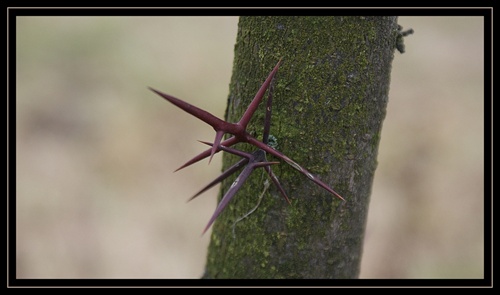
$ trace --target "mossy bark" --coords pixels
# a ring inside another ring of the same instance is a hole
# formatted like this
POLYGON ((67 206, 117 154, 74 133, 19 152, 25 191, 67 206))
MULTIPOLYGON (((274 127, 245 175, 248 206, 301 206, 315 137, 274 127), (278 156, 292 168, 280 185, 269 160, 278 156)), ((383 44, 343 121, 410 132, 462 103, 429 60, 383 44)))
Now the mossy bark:
MULTIPOLYGON (((283 62, 274 80, 271 134, 277 139, 277 149, 317 176, 345 198, 346 202, 341 201, 283 162, 272 167, 293 203, 288 205, 273 185, 265 190, 265 182, 268 178, 263 169, 257 169, 219 217, 214 224, 203 278, 354 278, 358 276, 371 187, 377 163, 376 159, 382 124, 388 99, 391 64, 398 36, 397 17, 252 17, 240 17, 226 118, 229 122, 237 122, 274 65, 281 57, 283 62), (264 198, 256 210, 241 221, 235 222, 256 206, 259 196, 265 191, 264 198)), ((248 130, 258 137, 263 135, 264 101, 251 120, 248 130)), ((223 170, 237 161, 236 157, 226 153, 223 158, 223 170)), ((236 175, 222 183, 219 199, 235 179, 236 175)), ((237 148, 248 151, 256 150, 248 144, 237 144, 237 148)), ((277 160, 269 154, 267 160, 277 160)))

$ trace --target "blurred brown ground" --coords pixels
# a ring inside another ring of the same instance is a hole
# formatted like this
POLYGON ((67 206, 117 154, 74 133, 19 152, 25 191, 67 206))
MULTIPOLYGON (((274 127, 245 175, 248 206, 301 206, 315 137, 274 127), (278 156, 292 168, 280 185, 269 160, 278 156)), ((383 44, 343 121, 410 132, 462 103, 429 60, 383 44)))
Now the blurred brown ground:
MULTIPOLYGON (((228 17, 18 17, 17 22, 16 178, 17 201, 17 274, 19 278, 197 278, 202 274, 210 234, 199 236, 216 205, 217 187, 187 205, 185 200, 220 172, 220 155, 209 165, 205 162, 176 173, 171 172, 204 148, 196 139, 212 139, 214 132, 211 128, 166 103, 145 88, 152 86, 188 101, 223 118, 228 91, 238 19, 228 17)), ((484 166, 483 29, 482 17, 399 17, 399 23, 406 28, 414 28, 415 34, 405 39, 406 54, 396 53, 393 64, 388 112, 384 123, 366 233, 361 278, 483 278, 484 166)))

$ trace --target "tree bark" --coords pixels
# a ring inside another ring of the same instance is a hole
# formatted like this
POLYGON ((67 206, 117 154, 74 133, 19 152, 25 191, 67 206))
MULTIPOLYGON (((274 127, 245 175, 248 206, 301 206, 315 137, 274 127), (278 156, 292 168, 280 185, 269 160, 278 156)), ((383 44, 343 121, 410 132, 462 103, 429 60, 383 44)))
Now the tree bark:
MULTIPOLYGON (((317 176, 345 198, 346 202, 341 201, 283 162, 272 167, 293 204, 288 205, 272 184, 265 190, 268 178, 263 169, 257 169, 218 218, 213 227, 207 258, 204 278, 358 278, 366 219, 382 124, 385 115, 388 98, 391 65, 398 36, 397 17, 252 17, 240 17, 226 118, 230 122, 237 122, 274 65, 282 57, 282 64, 274 80, 271 134, 277 139, 277 149, 317 176), (236 222, 256 206, 262 193, 264 197, 255 212, 236 222)), ((257 137, 262 137, 265 108, 263 101, 247 129, 257 137)), ((239 159, 225 152, 223 159, 223 169, 227 168, 239 159)), ((236 178, 237 174, 221 184, 219 200, 236 178)), ((250 152, 256 149, 248 144, 238 144, 236 148, 250 152)), ((278 160, 268 154, 268 161, 278 160)))

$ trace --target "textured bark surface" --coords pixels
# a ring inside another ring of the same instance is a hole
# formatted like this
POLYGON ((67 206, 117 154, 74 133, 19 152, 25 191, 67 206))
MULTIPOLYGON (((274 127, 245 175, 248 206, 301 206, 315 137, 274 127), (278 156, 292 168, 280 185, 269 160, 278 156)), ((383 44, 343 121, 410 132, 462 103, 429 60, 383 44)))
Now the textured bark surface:
MULTIPOLYGON (((263 169, 257 169, 214 224, 208 253, 204 278, 358 278, 364 233, 381 129, 388 99, 391 64, 398 36, 397 17, 252 17, 240 17, 226 118, 229 122, 237 122, 261 85, 278 60, 282 57, 283 63, 274 80, 272 125, 270 133, 277 139, 277 149, 317 176, 345 198, 346 202, 341 201, 283 162, 272 167, 293 203, 289 206, 271 183, 256 211, 241 221, 234 222, 255 207, 268 179, 263 169)), ((262 136, 265 103, 262 103, 247 128, 258 137, 262 136)), ((223 159, 223 170, 233 164, 238 158, 226 153, 223 159)), ((222 183, 219 199, 227 190, 237 175, 222 183)), ((256 149, 247 144, 237 144, 237 148, 248 151, 256 149)), ((269 154, 267 160, 277 160, 269 154)))

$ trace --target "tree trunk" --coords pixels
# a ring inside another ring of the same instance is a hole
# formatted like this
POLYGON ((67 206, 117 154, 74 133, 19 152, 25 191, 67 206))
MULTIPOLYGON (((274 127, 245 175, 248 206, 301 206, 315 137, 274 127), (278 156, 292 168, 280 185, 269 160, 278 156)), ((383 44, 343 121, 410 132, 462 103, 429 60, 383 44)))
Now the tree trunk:
MULTIPOLYGON (((288 206, 272 183, 266 191, 267 174, 260 168, 255 171, 214 224, 209 247, 204 278, 358 278, 364 233, 382 123, 387 106, 391 64, 398 36, 397 17, 240 17, 235 53, 234 65, 226 114, 226 121, 237 122, 274 65, 282 57, 282 64, 274 80, 271 134, 277 139, 277 149, 311 172, 345 198, 343 202, 315 184, 284 162, 271 166, 293 203, 288 206), (261 195, 263 199, 255 211, 242 220, 235 222, 256 206, 261 195)), ((247 129, 257 137, 262 137, 265 108, 263 101, 247 129)), ((235 156, 225 153, 223 160, 223 170, 238 161, 235 156)), ((219 198, 226 192, 237 174, 223 182, 219 198)), ((247 144, 238 144, 236 148, 250 152, 256 149, 247 144)), ((278 160, 268 155, 269 162, 278 160)))

